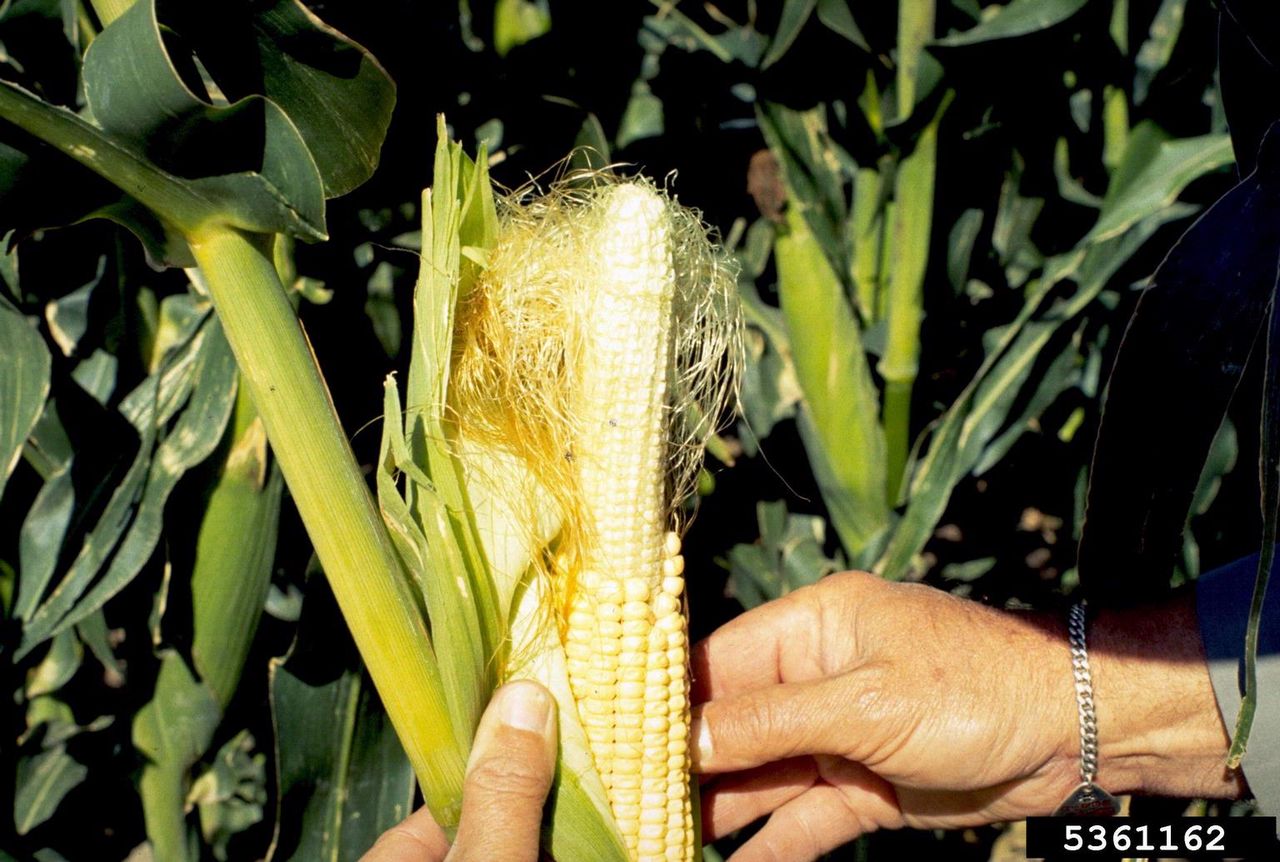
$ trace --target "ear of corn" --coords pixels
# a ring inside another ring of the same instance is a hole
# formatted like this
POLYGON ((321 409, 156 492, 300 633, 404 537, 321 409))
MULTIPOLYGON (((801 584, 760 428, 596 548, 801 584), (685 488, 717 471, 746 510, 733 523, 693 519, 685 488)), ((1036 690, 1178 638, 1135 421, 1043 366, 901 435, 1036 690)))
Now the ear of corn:
POLYGON ((691 859, 693 834, 688 779, 688 693, 682 569, 678 538, 668 531, 665 480, 668 414, 666 397, 672 352, 671 338, 675 281, 665 201, 642 186, 620 185, 607 195, 597 239, 601 265, 597 287, 583 313, 582 352, 575 402, 580 429, 574 454, 589 540, 581 555, 570 597, 565 644, 572 690, 616 819, 633 859, 691 859))
POLYGON ((689 772, 687 634, 677 514, 694 481, 704 443, 732 394, 741 349, 731 279, 696 216, 646 185, 593 176, 542 196, 494 201, 486 174, 441 137, 434 192, 424 198, 423 274, 417 293, 414 356, 404 413, 393 381, 388 384, 379 496, 398 549, 421 592, 446 692, 459 700, 449 717, 459 739, 470 740, 482 702, 497 683, 517 677, 538 678, 560 701, 560 757, 546 835, 547 848, 560 860, 692 860, 699 846, 689 772))

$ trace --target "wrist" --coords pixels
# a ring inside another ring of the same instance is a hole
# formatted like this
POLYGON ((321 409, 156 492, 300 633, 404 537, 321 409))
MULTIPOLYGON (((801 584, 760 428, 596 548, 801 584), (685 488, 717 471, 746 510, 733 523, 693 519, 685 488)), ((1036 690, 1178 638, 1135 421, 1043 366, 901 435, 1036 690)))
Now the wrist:
POLYGON ((1192 596, 1185 593, 1151 608, 1099 612, 1089 623, 1087 637, 1099 736, 1098 785, 1114 793, 1136 792, 1183 797, 1238 798, 1246 792, 1242 774, 1224 766, 1230 738, 1218 710, 1199 633, 1192 596))

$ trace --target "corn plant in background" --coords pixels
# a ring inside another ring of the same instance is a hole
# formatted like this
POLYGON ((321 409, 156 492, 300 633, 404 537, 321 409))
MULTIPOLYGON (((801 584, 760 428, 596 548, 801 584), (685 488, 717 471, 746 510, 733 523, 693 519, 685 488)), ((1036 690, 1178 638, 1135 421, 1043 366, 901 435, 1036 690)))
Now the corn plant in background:
MULTIPOLYGON (((560 698, 562 756, 545 846, 556 859, 693 857, 699 850, 696 793, 687 778, 687 606, 695 636, 734 612, 853 564, 1000 599, 1036 600, 1075 588, 1073 544, 1089 504, 1078 578, 1091 592, 1151 596, 1210 561, 1257 546, 1241 513, 1257 506, 1234 463, 1253 443, 1247 397, 1220 423, 1245 356, 1226 363, 1231 379, 1196 379, 1220 401, 1198 413, 1148 381, 1212 366, 1212 345, 1189 338, 1208 320, 1246 353, 1267 313, 1270 238, 1237 212, 1272 200, 1267 160, 1165 255, 1196 213, 1253 164, 1273 115, 1240 84, 1272 74, 1275 21, 1259 4, 1230 0, 1218 11, 1186 0, 911 0, 879 5, 833 0, 619 4, 608 25, 551 2, 169 3, 158 0, 14 0, 0 4, 0 297, 0 655, 15 705, 0 759, 13 822, 0 827, 0 858, 353 859, 422 801, 451 827, 473 727, 495 684, 521 675, 542 679, 560 698), (1100 466, 1085 492, 1106 367, 1119 350, 1097 461, 1141 466, 1142 483, 1100 466), (1216 237, 1257 280, 1217 302, 1222 260, 1201 253, 1216 237), (1097 547, 1133 550, 1127 583, 1098 578, 1097 547), (1155 500, 1159 518, 1140 536, 1123 514, 1155 500), (1155 272, 1124 342, 1118 337, 1140 281, 1155 272), (708 239, 704 220, 718 226, 733 264, 708 239), (1170 330, 1196 350, 1168 351, 1170 330)), ((985 860, 999 831, 970 835, 875 835, 845 855, 872 860, 917 852, 985 860)))
MULTIPOLYGON (((741 596, 771 597, 843 562, 876 570, 890 578, 919 577, 930 567, 925 551, 957 488, 982 477, 1071 392, 1097 397, 1107 321, 1124 288, 1113 280, 1163 227, 1196 211, 1178 197, 1200 177, 1228 166, 1234 156, 1220 116, 1206 111, 1201 133, 1175 138, 1148 119, 1135 122, 1176 45, 1185 4, 1167 2, 1150 18, 1116 2, 1103 31, 1079 2, 1023 1, 1004 6, 911 0, 877 12, 837 2, 785 2, 771 32, 755 19, 663 9, 645 21, 653 67, 689 53, 723 63, 769 148, 753 157, 748 184, 761 218, 740 225, 743 295, 752 329, 741 435, 750 454, 781 420, 793 419, 841 557, 796 579, 786 571, 785 554, 742 545, 730 557, 735 588, 741 596), (799 39, 840 51, 838 97, 769 97, 767 71, 787 68, 799 39), (943 314, 989 314, 992 327, 961 362, 944 356, 968 384, 938 386, 922 375, 928 333, 947 330, 943 314), (1054 86, 1052 97, 1037 87, 1028 93, 986 71, 1027 45, 1066 43, 1083 30, 1094 40, 1070 57, 1077 65, 1035 77, 1054 86), (987 139, 982 166, 992 180, 984 205, 951 203, 946 191, 967 168, 961 155, 968 140, 987 139), (1018 126, 1028 98, 1041 118, 1048 101, 1061 138, 1027 137, 1018 126), (1110 51, 1106 72, 1094 60, 1110 51), (926 295, 940 298, 926 315, 926 295)), ((821 524, 793 514, 810 557, 832 547, 821 524)), ((1088 414, 1077 407, 1054 430, 1070 441, 1088 414)))

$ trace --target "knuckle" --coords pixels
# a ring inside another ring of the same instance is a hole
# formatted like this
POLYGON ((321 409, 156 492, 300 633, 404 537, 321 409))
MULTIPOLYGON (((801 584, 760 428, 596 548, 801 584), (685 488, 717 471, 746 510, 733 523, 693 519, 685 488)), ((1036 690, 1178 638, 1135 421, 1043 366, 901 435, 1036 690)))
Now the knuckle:
POLYGON ((361 857, 360 862, 372 862, 376 859, 408 857, 430 859, 432 848, 418 833, 400 823, 382 833, 367 853, 361 857))
POLYGON ((548 789, 550 778, 545 769, 540 768, 532 758, 512 756, 486 756, 474 765, 466 779, 464 792, 483 798, 495 798, 541 802, 548 789))
MULTIPOLYGON (((718 735, 731 742, 730 748, 750 751, 758 742, 767 740, 770 753, 778 758, 790 756, 801 743, 784 710, 770 698, 747 696, 735 709, 728 711, 718 728, 718 735)), ((713 740, 713 746, 718 745, 720 740, 713 740)))

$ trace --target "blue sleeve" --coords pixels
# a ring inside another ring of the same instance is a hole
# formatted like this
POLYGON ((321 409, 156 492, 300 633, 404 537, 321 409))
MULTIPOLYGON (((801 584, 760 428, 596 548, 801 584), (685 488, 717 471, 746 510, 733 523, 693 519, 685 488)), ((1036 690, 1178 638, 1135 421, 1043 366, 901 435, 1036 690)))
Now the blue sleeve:
MULTIPOLYGON (((1257 555, 1235 562, 1199 577, 1196 587, 1196 601, 1200 632, 1209 663, 1210 675, 1225 726, 1231 731, 1234 727, 1242 697, 1244 640, 1258 561, 1257 555)), ((1258 703, 1242 769, 1263 814, 1280 814, 1280 580, 1274 568, 1265 602, 1260 633, 1258 665, 1258 703)))

